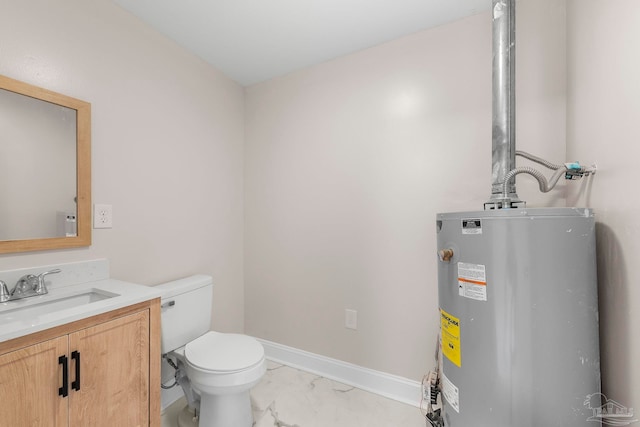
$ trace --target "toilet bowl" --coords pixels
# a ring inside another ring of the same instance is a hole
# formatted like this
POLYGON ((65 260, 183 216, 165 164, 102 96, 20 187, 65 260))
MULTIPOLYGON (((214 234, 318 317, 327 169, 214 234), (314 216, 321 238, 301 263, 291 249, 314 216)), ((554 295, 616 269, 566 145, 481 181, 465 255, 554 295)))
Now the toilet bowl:
MULTIPOLYGON (((183 362, 186 368, 186 373, 191 386, 200 398, 199 427, 251 426, 253 423, 249 393, 251 388, 259 382, 266 370, 263 347, 254 339, 244 335, 226 334, 210 331, 190 342, 185 346, 172 353, 183 362)), ((188 427, 194 424, 188 424, 180 427, 188 427)))
POLYGON ((209 331, 213 285, 211 277, 199 275, 157 286, 162 292, 162 356, 174 360, 178 370, 176 377, 185 392, 190 409, 180 415, 178 422, 180 427, 190 427, 196 425, 200 427, 251 427, 253 423, 249 391, 260 381, 266 370, 264 349, 258 341, 246 335, 222 333, 209 331), (198 421, 194 421, 194 412, 198 421))

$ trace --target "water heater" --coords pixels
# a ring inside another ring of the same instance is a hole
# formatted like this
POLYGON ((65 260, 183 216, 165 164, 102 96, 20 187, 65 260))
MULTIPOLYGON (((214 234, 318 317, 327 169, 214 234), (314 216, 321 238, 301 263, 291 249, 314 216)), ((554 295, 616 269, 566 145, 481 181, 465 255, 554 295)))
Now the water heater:
POLYGON ((598 312, 594 215, 590 209, 574 208, 525 208, 437 214, 438 282, 441 329, 442 371, 440 386, 442 394, 444 425, 448 427, 595 427, 601 424, 588 419, 595 414, 586 402, 591 394, 600 392, 598 312))

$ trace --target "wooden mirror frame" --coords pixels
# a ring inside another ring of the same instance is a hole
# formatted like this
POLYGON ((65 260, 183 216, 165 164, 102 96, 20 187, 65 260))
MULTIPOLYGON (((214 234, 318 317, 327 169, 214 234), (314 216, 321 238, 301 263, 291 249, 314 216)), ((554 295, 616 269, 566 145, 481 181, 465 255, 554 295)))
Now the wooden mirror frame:
POLYGON ((81 247, 91 245, 91 104, 86 102, 0 75, 0 88, 12 92, 55 104, 72 109, 77 111, 76 122, 76 207, 77 235, 73 237, 62 237, 16 240, 8 240, 0 241, 0 254, 81 247))

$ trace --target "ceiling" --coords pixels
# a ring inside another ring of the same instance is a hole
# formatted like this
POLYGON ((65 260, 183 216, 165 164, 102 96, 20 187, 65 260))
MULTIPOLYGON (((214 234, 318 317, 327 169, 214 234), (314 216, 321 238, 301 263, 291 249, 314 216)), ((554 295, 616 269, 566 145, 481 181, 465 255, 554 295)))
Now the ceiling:
POLYGON ((392 40, 399 37, 489 10, 492 0, 112 0, 181 45, 199 56, 239 83, 246 86, 392 40))

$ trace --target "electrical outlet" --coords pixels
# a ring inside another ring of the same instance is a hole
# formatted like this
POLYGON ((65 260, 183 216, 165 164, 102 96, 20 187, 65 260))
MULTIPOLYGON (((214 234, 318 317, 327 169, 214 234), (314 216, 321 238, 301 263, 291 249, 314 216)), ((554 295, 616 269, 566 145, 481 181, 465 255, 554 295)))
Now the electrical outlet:
POLYGON ((345 312, 345 327, 349 329, 357 330, 357 312, 356 310, 346 309, 345 312))
POLYGON ((112 228, 113 224, 112 211, 112 205, 100 204, 94 204, 94 229, 107 228, 112 228))

